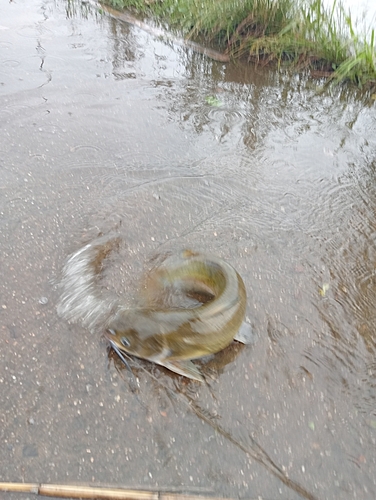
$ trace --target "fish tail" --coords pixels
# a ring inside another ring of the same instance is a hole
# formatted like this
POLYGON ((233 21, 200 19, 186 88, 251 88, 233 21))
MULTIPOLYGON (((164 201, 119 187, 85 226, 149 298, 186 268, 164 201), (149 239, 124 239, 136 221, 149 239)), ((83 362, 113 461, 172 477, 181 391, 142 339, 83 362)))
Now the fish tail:
POLYGON ((92 330, 105 322, 111 312, 117 304, 118 300, 116 296, 112 296, 109 294, 102 295, 98 281, 105 257, 114 249, 118 247, 120 239, 116 236, 112 235, 106 235, 95 240, 69 256, 63 268, 61 280, 59 286, 61 293, 57 307, 58 315, 73 323, 79 323, 84 327, 92 330))

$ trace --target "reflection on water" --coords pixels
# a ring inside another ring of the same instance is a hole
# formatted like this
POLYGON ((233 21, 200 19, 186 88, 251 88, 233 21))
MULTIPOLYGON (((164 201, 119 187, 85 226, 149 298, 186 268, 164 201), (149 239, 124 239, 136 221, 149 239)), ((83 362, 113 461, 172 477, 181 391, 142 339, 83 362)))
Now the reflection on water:
POLYGON ((0 232, 3 266, 1 317, 1 435, 5 444, 0 451, 0 466, 4 479, 31 481, 88 481, 194 492, 210 492, 228 497, 299 498, 373 498, 376 492, 374 451, 376 418, 375 315, 375 130, 374 103, 338 88, 324 92, 300 76, 291 78, 255 68, 217 63, 182 47, 172 47, 129 25, 108 18, 75 2, 32 0, 27 17, 21 1, 2 8, 0 43, 1 210, 0 232), (136 386, 130 386, 128 373, 108 364, 105 342, 82 328, 62 322, 56 315, 54 283, 67 256, 101 233, 118 230, 126 244, 108 265, 104 286, 116 291, 126 303, 131 303, 143 272, 154 255, 187 247, 215 253, 233 264, 245 280, 249 299, 247 314, 257 334, 257 342, 237 352, 228 364, 206 366, 215 377, 203 388, 151 365, 135 368, 136 386))

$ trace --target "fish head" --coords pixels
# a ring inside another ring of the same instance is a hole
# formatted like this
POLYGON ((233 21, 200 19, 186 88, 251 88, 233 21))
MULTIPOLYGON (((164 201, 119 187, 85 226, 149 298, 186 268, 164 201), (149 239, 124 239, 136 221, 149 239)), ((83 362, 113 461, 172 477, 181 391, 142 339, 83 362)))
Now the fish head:
POLYGON ((140 344, 137 333, 136 331, 130 328, 125 330, 117 330, 113 328, 108 328, 104 333, 105 338, 109 341, 111 345, 116 347, 118 349, 130 353, 137 353, 139 349, 140 344))
POLYGON ((133 317, 134 315, 134 311, 120 311, 113 317, 111 319, 106 326, 106 329, 104 333, 105 338, 110 342, 111 346, 115 347, 130 354, 137 354, 142 347, 142 344, 139 331, 135 326, 133 317))
POLYGON ((108 321, 104 335, 112 347, 117 351, 121 351, 146 359, 152 359, 161 357, 161 353, 166 350, 165 340, 165 336, 160 334, 157 320, 153 315, 153 311, 146 309, 121 310, 108 321))
POLYGON ((128 352, 135 350, 138 344, 136 335, 134 335, 134 331, 131 329, 123 331, 117 331, 112 328, 108 328, 104 333, 104 335, 108 341, 109 340, 111 344, 116 344, 117 348, 128 352))

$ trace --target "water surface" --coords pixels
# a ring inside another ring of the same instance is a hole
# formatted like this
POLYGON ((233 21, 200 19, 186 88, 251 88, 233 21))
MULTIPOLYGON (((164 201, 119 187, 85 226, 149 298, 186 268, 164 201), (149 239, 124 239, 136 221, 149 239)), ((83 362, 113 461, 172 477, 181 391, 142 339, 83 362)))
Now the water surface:
POLYGON ((0 469, 3 480, 33 482, 88 482, 246 498, 370 499, 375 497, 376 391, 375 283, 376 235, 375 213, 376 127, 374 100, 361 99, 341 89, 321 92, 319 82, 272 74, 261 68, 217 63, 182 47, 163 42, 134 27, 99 14, 91 5, 59 0, 19 1, 1 6, 0 57, 0 213, 0 239, 2 258, 1 307, 0 422, 0 469), (214 377, 209 387, 191 382, 145 362, 132 362, 138 386, 107 352, 103 338, 56 316, 57 280, 66 257, 99 234, 116 230, 125 242, 106 267, 106 284, 132 304, 142 273, 156 254, 187 247, 212 252, 232 263, 245 280, 248 294, 248 317, 258 338, 254 345, 240 349, 235 344, 205 367, 214 377))

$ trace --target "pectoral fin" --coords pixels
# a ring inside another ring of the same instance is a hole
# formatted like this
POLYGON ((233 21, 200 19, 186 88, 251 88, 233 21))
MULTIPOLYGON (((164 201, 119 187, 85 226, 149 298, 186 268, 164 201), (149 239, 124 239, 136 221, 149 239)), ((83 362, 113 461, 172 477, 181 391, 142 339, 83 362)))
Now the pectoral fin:
POLYGON ((169 361, 159 362, 157 363, 172 371, 176 373, 197 381, 204 382, 203 376, 202 376, 200 371, 197 366, 196 366, 189 360, 183 360, 179 361, 169 361))
POLYGON ((242 325, 241 325, 239 330, 234 339, 235 340, 244 344, 251 344, 255 343, 257 337, 253 330, 251 325, 247 322, 243 321, 242 325))

